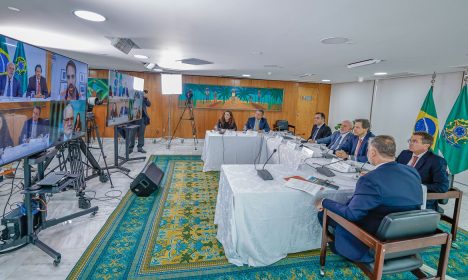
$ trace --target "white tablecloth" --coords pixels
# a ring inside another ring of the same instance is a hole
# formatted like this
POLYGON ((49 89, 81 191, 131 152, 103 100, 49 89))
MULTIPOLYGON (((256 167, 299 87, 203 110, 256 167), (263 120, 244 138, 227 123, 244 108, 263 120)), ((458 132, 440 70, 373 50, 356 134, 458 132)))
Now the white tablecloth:
MULTIPOLYGON (((314 204, 317 199, 324 197, 341 202, 347 201, 354 191, 356 180, 352 179, 353 175, 338 175, 332 178, 335 184, 340 186, 340 190, 328 189, 315 197, 304 192, 285 187, 284 177, 297 175, 305 177, 312 175, 321 178, 312 168, 303 166, 298 170, 285 164, 266 165, 275 180, 265 181, 258 177, 253 165, 223 165, 221 170, 215 217, 215 222, 218 226, 217 238, 222 244, 229 262, 239 266, 246 264, 253 266, 263 266, 271 264, 285 257, 289 253, 299 252, 319 248, 321 240, 321 229, 314 204)), ((320 162, 327 161, 321 158, 320 162)))
POLYGON ((266 140, 263 136, 263 134, 238 132, 227 132, 224 134, 220 134, 217 132, 207 131, 206 134, 201 158, 204 162, 203 171, 219 171, 222 164, 253 164, 256 158, 256 162, 263 164, 266 159, 266 140))

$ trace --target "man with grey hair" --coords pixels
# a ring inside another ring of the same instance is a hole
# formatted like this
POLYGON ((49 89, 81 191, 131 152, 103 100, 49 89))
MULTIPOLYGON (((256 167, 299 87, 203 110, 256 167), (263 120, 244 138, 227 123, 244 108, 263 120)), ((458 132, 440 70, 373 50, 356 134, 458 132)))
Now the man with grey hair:
MULTIPOLYGON (((417 171, 412 167, 395 162, 396 143, 393 137, 384 135, 370 139, 367 154, 370 163, 376 167, 374 170, 364 175, 358 180, 354 194, 346 204, 339 203, 329 199, 317 200, 316 207, 320 211, 318 215, 321 224, 324 216, 321 211, 325 208, 360 226, 365 231, 373 235, 376 233, 383 218, 390 213, 407 211, 420 209, 423 202, 423 195, 421 185, 421 179, 417 171)), ((369 252, 369 248, 332 220, 329 224, 335 228, 335 240, 330 246, 333 251, 353 261, 362 262, 373 262, 373 254, 369 252)))
POLYGON ((0 96, 7 97, 22 97, 23 94, 20 82, 14 77, 15 70, 16 68, 15 64, 12 62, 8 62, 7 65, 7 74, 5 75, 0 75, 0 96))
POLYGON ((348 145, 346 144, 353 139, 353 135, 351 132, 353 125, 351 121, 349 120, 344 120, 341 122, 340 129, 336 131, 330 136, 320 139, 317 140, 316 143, 321 144, 326 144, 328 148, 334 151, 337 150, 341 150, 344 145, 348 145))
POLYGON ((65 141, 70 140, 73 136, 74 128, 73 130, 74 122, 74 110, 71 104, 68 104, 65 108, 63 112, 63 134, 60 140, 65 141))

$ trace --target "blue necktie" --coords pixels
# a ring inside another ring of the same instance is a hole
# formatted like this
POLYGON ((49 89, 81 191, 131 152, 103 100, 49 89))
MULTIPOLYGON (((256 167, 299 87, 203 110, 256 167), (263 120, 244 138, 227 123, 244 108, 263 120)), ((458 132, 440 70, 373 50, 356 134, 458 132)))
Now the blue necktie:
POLYGON ((321 129, 317 127, 316 131, 314 132, 312 140, 316 140, 316 135, 317 137, 318 131, 321 129))
POLYGON ((8 82, 7 88, 7 92, 6 96, 9 97, 10 96, 11 86, 11 80, 9 77, 8 82))
POLYGON ((341 140, 343 136, 340 134, 340 135, 332 145, 330 148, 332 150, 334 150, 338 148, 340 141, 341 140))

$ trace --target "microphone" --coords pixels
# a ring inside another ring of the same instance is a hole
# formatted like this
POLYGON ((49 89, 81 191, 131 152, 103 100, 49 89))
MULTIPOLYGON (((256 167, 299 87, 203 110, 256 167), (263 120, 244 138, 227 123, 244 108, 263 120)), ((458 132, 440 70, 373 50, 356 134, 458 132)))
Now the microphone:
POLYGON ((266 165, 271 158, 277 151, 277 149, 274 149, 270 156, 268 158, 264 165, 263 165, 262 169, 258 170, 257 171, 257 175, 263 179, 264 180, 273 180, 273 178, 270 172, 267 170, 265 168, 266 165))
POLYGON ((336 174, 327 167, 326 166, 340 162, 348 160, 347 159, 346 157, 345 159, 341 159, 337 161, 324 164, 319 167, 315 168, 317 171, 319 173, 327 177, 334 177, 335 175, 336 174))

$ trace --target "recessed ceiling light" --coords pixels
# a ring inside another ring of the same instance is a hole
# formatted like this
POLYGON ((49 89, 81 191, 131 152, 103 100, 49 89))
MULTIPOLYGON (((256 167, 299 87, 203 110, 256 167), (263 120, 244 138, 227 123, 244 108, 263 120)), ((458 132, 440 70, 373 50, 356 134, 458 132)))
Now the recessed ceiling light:
POLYGON ((268 76, 272 75, 272 72, 267 72, 267 75, 270 75, 268 76))
POLYGON ((106 20, 107 19, 103 16, 97 13, 89 11, 81 10, 77 10, 73 12, 75 16, 76 16, 82 19, 95 22, 102 22, 106 20))
POLYGON ((330 82, 332 80, 327 79, 323 79, 322 82, 330 82))
POLYGON ((323 39, 320 41, 324 44, 344 44, 350 42, 350 39, 343 37, 328 37, 323 39))
POLYGON ((134 57, 140 59, 148 59, 148 56, 139 54, 135 54, 134 57))
POLYGON ((362 83, 364 81, 364 77, 358 77, 358 82, 362 83))
POLYGON ((249 74, 242 74, 242 77, 251 77, 251 75, 249 74))
POLYGON ((20 9, 18 8, 9 6, 8 9, 12 11, 19 12, 20 12, 20 9))
POLYGON ((388 74, 385 72, 377 72, 373 74, 376 76, 384 76, 388 74))

